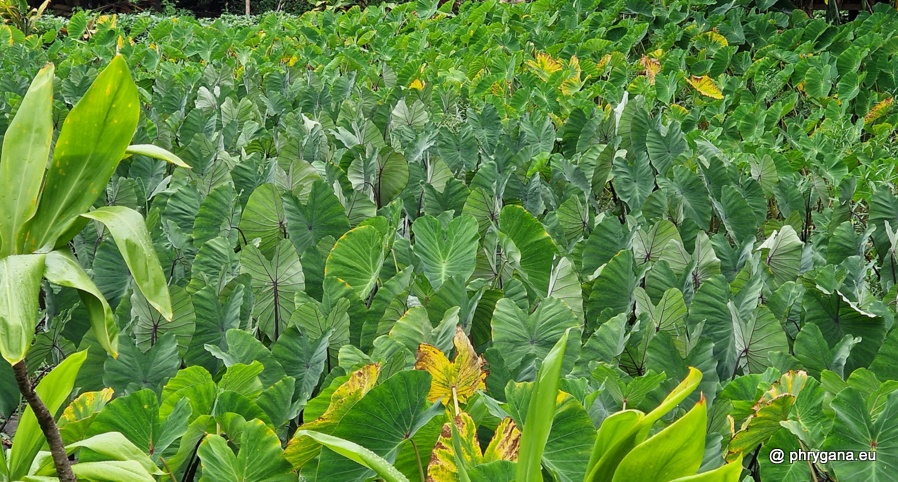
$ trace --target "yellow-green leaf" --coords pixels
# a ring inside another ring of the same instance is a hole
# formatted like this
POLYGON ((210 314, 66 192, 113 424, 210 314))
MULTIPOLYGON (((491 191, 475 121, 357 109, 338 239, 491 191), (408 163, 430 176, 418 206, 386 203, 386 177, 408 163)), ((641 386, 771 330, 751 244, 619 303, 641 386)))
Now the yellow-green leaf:
POLYGON ((88 312, 93 332, 99 344, 113 357, 117 357, 118 335, 118 330, 112 310, 105 298, 81 266, 68 251, 58 250, 47 254, 45 262, 45 278, 53 284, 77 289, 81 299, 88 312))
POLYGON ((449 362, 448 358, 436 347, 426 344, 419 344, 415 368, 429 372, 433 378, 427 400, 433 402, 442 398, 443 403, 447 405, 453 401, 453 393, 459 403, 463 403, 478 390, 485 388, 485 380, 487 373, 481 369, 485 362, 474 350, 472 345, 462 328, 458 325, 454 338, 454 345, 457 352, 455 362, 449 362))
MULTIPOLYGON (((329 406, 319 418, 304 424, 303 429, 329 434, 334 430, 343 416, 369 392, 375 386, 380 370, 380 364, 371 364, 363 367, 351 374, 348 380, 338 387, 331 396, 329 406)), ((297 434, 288 443, 285 453, 288 461, 296 468, 302 467, 316 456, 320 451, 321 445, 308 437, 301 437, 297 434)))
POLYGON ((102 410, 111 399, 113 394, 113 389, 109 388, 104 388, 103 390, 87 392, 80 394, 64 411, 57 424, 65 444, 70 444, 84 439, 87 435, 87 431, 91 423, 101 409, 102 410))
POLYGON ((496 429, 493 437, 483 454, 483 463, 493 462, 499 460, 517 461, 521 434, 515 423, 511 417, 507 417, 500 422, 496 429))
POLYGON ((55 245, 57 240, 76 221, 77 216, 87 211, 102 193, 123 156, 136 130, 139 117, 138 91, 123 57, 118 54, 99 75, 85 94, 66 117, 56 143, 52 161, 49 166, 38 207, 26 234, 25 249, 33 251, 46 245, 55 245))
POLYGON ((707 97, 718 100, 723 98, 722 92, 713 79, 707 76, 692 76, 687 78, 687 82, 697 91, 701 94, 707 97))
POLYGON ((454 419, 455 431, 451 427, 449 421, 445 424, 433 450, 427 472, 429 482, 455 482, 459 480, 459 461, 466 467, 470 467, 480 464, 483 458, 477 438, 477 427, 471 416, 464 412, 460 412, 454 419))
POLYGON ((706 433, 707 417, 706 403, 703 396, 695 407, 684 416, 649 439, 633 448, 623 459, 614 474, 612 482, 639 481, 668 482, 676 478, 694 474, 700 466, 703 459, 706 433))

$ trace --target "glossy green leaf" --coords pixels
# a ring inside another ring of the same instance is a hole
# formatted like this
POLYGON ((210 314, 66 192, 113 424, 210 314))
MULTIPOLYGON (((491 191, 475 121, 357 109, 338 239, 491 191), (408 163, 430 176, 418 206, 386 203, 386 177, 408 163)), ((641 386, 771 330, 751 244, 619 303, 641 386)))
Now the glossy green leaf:
POLYGON ((704 452, 707 413, 705 401, 701 399, 699 403, 685 415, 666 428, 635 447, 623 459, 614 474, 613 481, 647 480, 665 482, 695 473, 701 464, 704 452))
POLYGON ((49 155, 53 131, 52 114, 54 66, 49 64, 42 68, 31 84, 20 106, 16 116, 9 125, 3 138, 2 155, 0 155, 0 185, 7 186, 0 193, 0 257, 21 253, 22 244, 22 228, 34 215, 37 210, 38 201, 49 155))
POLYGON ((47 254, 45 261, 45 270, 44 277, 50 282, 60 286, 64 286, 77 289, 90 317, 91 325, 95 338, 110 355, 117 356, 118 332, 112 310, 105 298, 78 262, 69 252, 58 250, 47 254))
POLYGON ((150 235, 146 227, 143 217, 137 212, 127 208, 115 206, 106 206, 81 215, 84 217, 101 222, 110 232, 130 271, 137 287, 152 306, 163 315, 166 320, 171 320, 173 316, 166 278, 162 270, 150 235))
POLYGON ((58 239, 75 221, 77 216, 85 213, 99 196, 124 155, 135 132, 139 116, 138 92, 123 56, 117 55, 99 75, 85 94, 66 117, 56 142, 52 160, 49 165, 39 204, 26 238, 26 249, 33 250, 49 244, 56 245, 58 239))
POLYGON ((127 147, 125 151, 126 155, 140 155, 156 159, 160 159, 180 167, 191 169, 191 166, 185 163, 181 158, 165 149, 154 145, 144 144, 139 145, 131 145, 127 147))
POLYGON ((543 480, 541 466, 543 454, 549 437, 556 409, 556 401, 564 356, 570 330, 566 330, 545 357, 541 366, 531 395, 526 418, 522 431, 518 460, 515 475, 516 482, 539 481, 543 480))
POLYGON ((347 440, 318 432, 305 430, 299 430, 295 436, 308 437, 325 447, 357 463, 365 466, 374 471, 379 477, 388 482, 408 482, 407 478, 387 461, 373 452, 359 445, 347 440))
POLYGON ((0 259, 0 354, 11 365, 23 360, 32 342, 38 319, 38 299, 46 256, 42 254, 33 255, 14 255, 0 259))

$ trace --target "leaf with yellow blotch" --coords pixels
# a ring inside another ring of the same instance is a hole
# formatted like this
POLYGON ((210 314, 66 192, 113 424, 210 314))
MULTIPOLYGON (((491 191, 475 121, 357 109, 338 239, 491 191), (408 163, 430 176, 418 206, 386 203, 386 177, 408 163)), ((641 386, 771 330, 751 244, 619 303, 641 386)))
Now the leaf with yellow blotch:
POLYGON ((754 412, 746 420, 739 431, 735 432, 728 446, 727 460, 731 461, 744 454, 753 450, 760 444, 766 443, 781 427, 780 422, 788 420, 793 405, 799 394, 808 382, 808 374, 803 371, 790 371, 783 375, 777 382, 773 383, 771 388, 763 394, 753 408, 754 412))
POLYGON ((460 479, 458 467, 460 461, 468 469, 479 465, 500 460, 516 461, 518 456, 518 449, 520 438, 520 432, 511 418, 505 418, 499 425, 486 451, 482 453, 477 438, 477 427, 470 415, 461 411, 454 419, 455 431, 449 423, 444 424, 441 434, 432 452, 427 471, 427 482, 454 482, 460 479), (454 432, 456 439, 452 439, 454 432))
POLYGON ((562 82, 560 88, 561 92, 565 95, 572 95, 578 91, 579 91, 583 84, 581 80, 581 69, 579 64, 579 60, 576 56, 572 56, 568 64, 568 69, 570 73, 562 82))
POLYGON ((866 124, 870 124, 882 116, 889 108, 894 103, 894 98, 890 97, 878 103, 866 114, 864 118, 866 124))
POLYGON ((483 454, 483 462, 486 463, 499 460, 517 461, 521 434, 512 418, 507 417, 500 422, 491 441, 483 454))
POLYGON ((105 387, 102 391, 85 392, 78 396, 64 411, 57 424, 60 430, 63 441, 66 445, 83 440, 87 435, 88 428, 96 416, 113 397, 113 389, 105 387))
POLYGON ((454 419, 455 431, 448 422, 443 425, 442 431, 432 452, 427 471, 427 482, 453 482, 459 480, 458 473, 459 455, 456 451, 456 445, 459 449, 461 461, 464 466, 470 467, 481 463, 483 457, 476 437, 477 427, 470 415, 461 411, 454 419), (457 438, 453 441, 453 432, 457 438))
POLYGON ((526 65, 532 69, 543 81, 547 80, 551 74, 560 71, 562 67, 561 63, 554 59, 551 55, 544 53, 537 53, 535 61, 533 60, 527 61, 526 65))
POLYGON ((463 403, 479 389, 485 388, 485 379, 488 373, 483 370, 484 360, 476 354, 470 341, 460 327, 456 327, 454 342, 457 353, 454 362, 450 362, 446 356, 436 347, 426 344, 419 345, 415 368, 421 370, 426 370, 433 377, 427 400, 433 402, 442 398, 443 403, 447 405, 452 402, 454 390, 458 403, 463 403))
POLYGON ((722 92, 713 79, 707 76, 692 76, 687 78, 687 82, 701 94, 707 97, 719 100, 723 98, 722 92))
POLYGON ((706 42, 711 44, 715 44, 718 48, 728 46, 727 38, 717 32, 712 30, 696 36, 696 38, 700 38, 706 42))
POLYGON ((412 89, 419 90, 419 91, 423 90, 425 85, 424 82, 419 79, 415 79, 409 84, 409 88, 412 89))
POLYGON ((655 84, 655 77, 661 70, 661 64, 657 59, 648 57, 644 55, 641 59, 640 63, 644 69, 645 74, 650 84, 653 85, 655 84))
MULTIPOLYGON (((363 367, 351 374, 348 380, 338 387, 331 396, 329 406, 320 417, 303 425, 302 429, 315 431, 327 434, 331 434, 345 415, 375 386, 380 370, 380 364, 370 364, 363 367)), ((313 459, 321 451, 321 445, 308 437, 294 437, 288 444, 285 453, 288 459, 296 466, 301 466, 313 459)))

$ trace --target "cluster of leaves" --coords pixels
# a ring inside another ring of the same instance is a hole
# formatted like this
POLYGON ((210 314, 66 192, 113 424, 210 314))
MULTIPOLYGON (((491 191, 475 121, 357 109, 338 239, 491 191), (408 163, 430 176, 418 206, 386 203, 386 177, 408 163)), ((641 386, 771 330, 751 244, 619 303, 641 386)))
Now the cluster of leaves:
MULTIPOLYGON (((103 224, 91 222, 70 243, 75 257, 113 309, 120 337, 118 359, 107 355, 88 328, 90 318, 75 289, 50 289, 28 366, 54 365, 74 352, 88 350, 77 379, 86 408, 62 417, 74 432, 67 444, 112 431, 121 433, 163 470, 181 480, 278 479, 363 480, 372 476, 370 458, 347 462, 328 435, 370 450, 411 480, 454 480, 459 460, 490 480, 501 480, 516 456, 500 447, 524 421, 538 369, 567 331, 554 416, 539 459, 544 473, 556 480, 585 480, 598 430, 617 413, 651 413, 694 367, 703 374, 697 391, 683 400, 682 412, 704 399, 708 420, 700 473, 743 457, 745 469, 773 480, 895 480, 898 332, 893 329, 898 281, 898 199, 891 190, 895 177, 896 13, 886 7, 837 27, 803 13, 758 12, 705 1, 599 0, 465 3, 459 11, 424 0, 417 3, 263 18, 256 24, 77 16, 38 35, 0 25, 0 134, 17 111, 31 78, 47 60, 56 63, 55 121, 60 124, 108 60, 119 51, 132 67, 143 108, 134 143, 156 144, 177 153, 192 169, 173 169, 164 162, 137 154, 120 164, 99 204, 128 207, 143 213, 168 280, 174 317, 167 322, 130 281, 129 269, 103 224), (787 448, 876 451, 876 460, 773 465, 766 453, 787 448), (482 379, 480 356, 490 367, 482 379)), ((0 389, 0 413, 16 408, 15 390, 0 389)), ((14 387, 11 375, 0 369, 0 387, 14 387)))

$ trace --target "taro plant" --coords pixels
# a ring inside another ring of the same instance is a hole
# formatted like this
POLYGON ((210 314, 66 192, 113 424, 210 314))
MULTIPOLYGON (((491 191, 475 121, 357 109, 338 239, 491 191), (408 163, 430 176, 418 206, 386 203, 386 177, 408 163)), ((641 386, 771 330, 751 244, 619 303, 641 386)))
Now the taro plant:
POLYGON ((31 8, 26 0, 0 0, 0 17, 4 23, 10 23, 21 31, 26 35, 30 34, 32 23, 43 15, 43 13, 50 4, 50 0, 45 0, 38 8, 31 8))
MULTIPOLYGON (((648 413, 632 409, 622 410, 611 415, 600 426, 588 461, 582 460, 586 467, 584 482, 647 480, 671 482, 678 481, 738 481, 742 470, 741 454, 734 454, 730 462, 716 469, 695 475, 704 458, 707 417, 706 403, 704 397, 681 418, 649 437, 654 424, 674 409, 693 392, 701 380, 702 372, 691 367, 686 378, 665 397, 658 407, 648 413)), ((499 426, 487 449, 481 454, 476 437, 476 428, 470 416, 461 411, 453 423, 447 423, 437 444, 429 471, 430 481, 499 481, 530 482, 543 480, 543 456, 552 430, 558 402, 565 395, 559 391, 563 359, 570 332, 566 332, 545 358, 530 391, 523 428, 519 433, 510 418, 506 418, 499 426), (516 455, 514 448, 520 442, 516 455)))
MULTIPOLYGON (((54 65, 46 65, 34 79, 6 133, 0 155, 0 232, 0 355, 12 366, 18 387, 28 406, 22 418, 28 442, 16 443, 8 458, 0 453, 0 476, 10 480, 18 480, 27 475, 43 443, 34 435, 33 426, 35 421, 47 441, 57 477, 63 481, 74 481, 79 469, 72 466, 53 416, 68 396, 84 356, 73 355, 70 369, 59 372, 57 382, 42 390, 33 388, 25 360, 39 320, 42 281, 77 290, 89 315, 93 332, 101 346, 113 356, 117 356, 117 329, 110 306, 69 249, 68 244, 90 219, 104 225, 116 242, 139 290, 165 318, 172 319, 172 310, 167 285, 141 214, 125 207, 106 206, 91 210, 119 163, 126 155, 136 153, 161 158, 186 167, 176 156, 153 146, 129 146, 137 126, 139 115, 138 92, 123 57, 117 55, 102 72, 69 114, 56 140, 52 158, 53 132, 52 110, 54 65)), ((84 466, 83 471, 96 471, 97 466, 84 466)))

